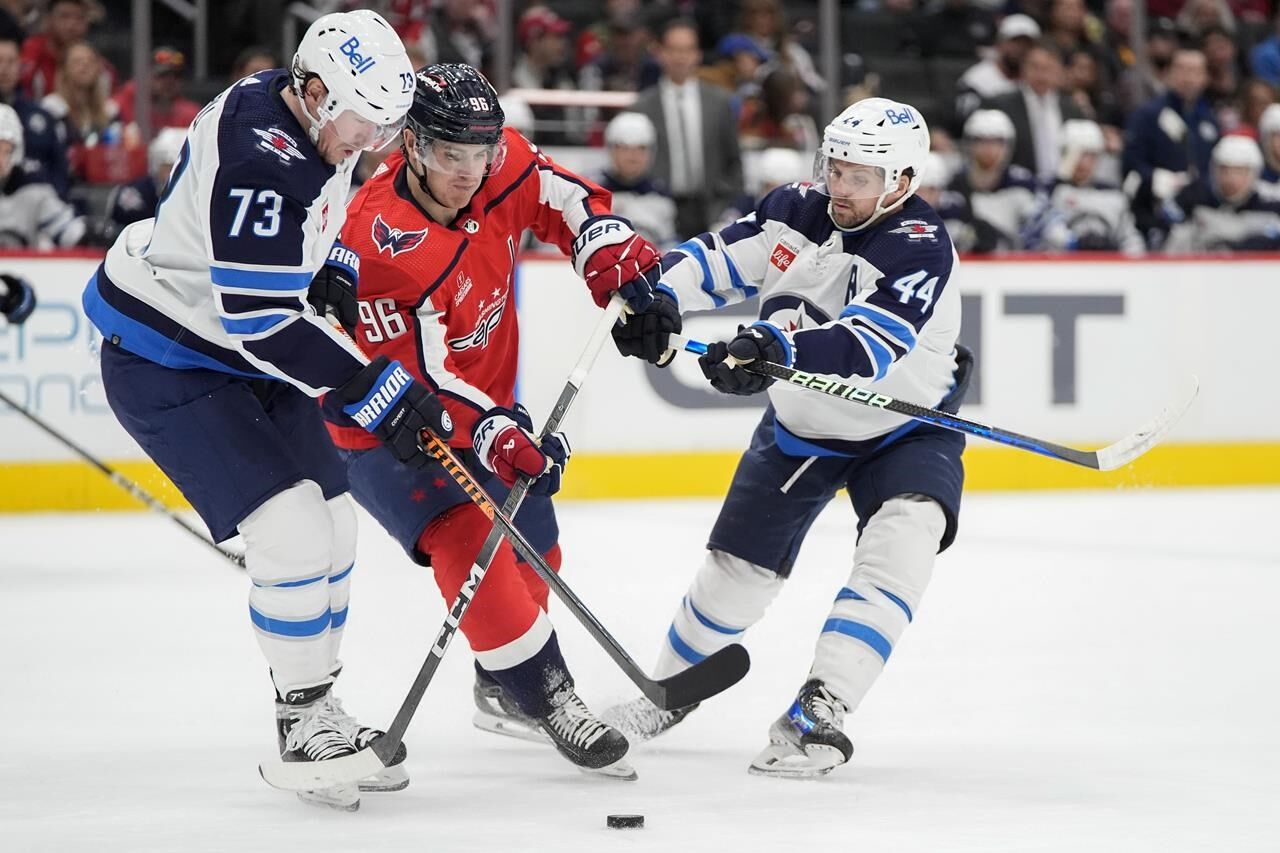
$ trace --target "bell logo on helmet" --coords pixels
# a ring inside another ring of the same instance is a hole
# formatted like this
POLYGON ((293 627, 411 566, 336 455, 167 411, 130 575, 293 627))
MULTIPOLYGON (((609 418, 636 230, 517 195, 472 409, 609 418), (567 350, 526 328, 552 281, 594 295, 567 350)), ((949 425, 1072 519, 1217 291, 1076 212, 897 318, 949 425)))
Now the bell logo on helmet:
POLYGON ((374 66, 376 62, 372 56, 366 56, 359 53, 360 41, 358 37, 353 36, 340 46, 340 50, 348 59, 356 74, 362 74, 374 66))
POLYGON ((901 112, 897 112, 893 109, 886 109, 885 113, 891 124, 895 125, 904 124, 912 124, 916 122, 915 117, 909 108, 903 107, 901 112))

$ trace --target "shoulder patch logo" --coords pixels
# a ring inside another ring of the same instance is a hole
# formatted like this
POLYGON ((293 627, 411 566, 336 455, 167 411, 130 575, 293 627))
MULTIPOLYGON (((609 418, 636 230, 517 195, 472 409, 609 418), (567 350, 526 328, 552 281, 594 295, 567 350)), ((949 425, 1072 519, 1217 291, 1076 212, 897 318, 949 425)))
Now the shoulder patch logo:
POLYGON ((472 218, 469 218, 461 223, 461 229, 470 235, 476 234, 480 229, 480 225, 478 221, 472 218))
POLYGON ((780 242, 775 246, 770 259, 771 264, 780 270, 786 272, 790 265, 794 262, 797 252, 780 242))
POLYGON ((388 250, 392 258, 403 252, 407 252, 417 248, 424 240, 427 234, 427 227, 417 231, 403 231, 397 228, 393 228, 386 224, 381 215, 377 214, 371 228, 371 236, 380 253, 388 250))
POLYGON ((936 242, 937 238, 936 233, 938 226, 928 223, 923 220, 910 219, 901 221, 899 227, 889 230, 890 234, 906 234, 909 240, 926 240, 936 242))
POLYGON ((303 153, 298 149, 296 140, 278 128, 273 127, 266 130, 254 127, 253 131, 259 138, 258 147, 274 154, 279 157, 282 162, 287 163, 294 159, 304 159, 303 153))

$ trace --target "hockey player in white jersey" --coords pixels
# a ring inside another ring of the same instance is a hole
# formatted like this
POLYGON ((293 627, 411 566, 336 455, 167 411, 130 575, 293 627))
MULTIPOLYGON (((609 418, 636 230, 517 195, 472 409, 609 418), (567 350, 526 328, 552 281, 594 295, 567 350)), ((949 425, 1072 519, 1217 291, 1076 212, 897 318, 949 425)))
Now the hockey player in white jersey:
POLYGON ((1060 134, 1060 156, 1057 178, 1025 232, 1027 236, 1024 248, 1033 251, 1119 251, 1131 256, 1143 254, 1146 245, 1135 225, 1128 197, 1120 187, 1097 182, 1094 177, 1099 159, 1105 151, 1104 135, 1098 124, 1090 120, 1072 119, 1063 123, 1060 134))
MULTIPOLYGON (((330 309, 346 325, 355 326, 358 257, 336 242, 357 156, 396 141, 412 100, 415 78, 401 41, 382 18, 369 11, 323 16, 309 27, 288 71, 276 69, 242 79, 211 102, 194 121, 154 217, 124 229, 83 294, 85 311, 103 335, 102 374, 107 399, 118 419, 189 500, 219 542, 237 533, 244 537, 250 588, 248 614, 274 682, 281 755, 288 761, 313 761, 349 755, 382 734, 347 715, 333 693, 355 552, 356 522, 344 469, 327 435, 315 397, 329 391, 341 400, 345 411, 409 465, 429 462, 416 441, 422 428, 447 436, 452 432, 443 406, 396 362, 369 360, 323 316, 330 309)), ((353 785, 306 794, 303 798, 349 810, 360 804, 353 785)), ((360 784, 362 790, 393 790, 409 782, 401 763, 360 784)))
POLYGON ((73 247, 90 242, 100 245, 89 233, 86 222, 67 202, 60 198, 50 183, 28 183, 12 188, 24 160, 24 129, 20 117, 10 105, 0 103, 0 248, 29 248, 44 250, 73 247))
POLYGON ((1258 191, 1259 178, 1264 167, 1263 155, 1254 141, 1246 136, 1230 135, 1221 138, 1212 149, 1209 179, 1200 178, 1181 190, 1173 200, 1164 206, 1164 212, 1171 224, 1164 251, 1171 253, 1233 251, 1273 251, 1280 247, 1280 202, 1263 198, 1258 191))
MULTIPOLYGON (((768 391, 769 405, 737 470, 709 542, 709 553, 677 610, 660 651, 655 677, 668 677, 741 637, 762 615, 788 578, 807 529, 839 489, 847 489, 860 521, 852 570, 821 627, 809 676, 769 732, 769 744, 750 765, 755 774, 812 777, 849 760, 853 749, 842 723, 864 698, 920 604, 936 555, 955 537, 963 475, 963 436, 885 412, 815 395, 741 368, 758 359, 849 380, 899 398, 955 412, 964 394, 973 359, 958 343, 961 295, 952 281, 958 261, 943 223, 916 194, 929 147, 929 132, 919 112, 905 104, 875 97, 851 105, 826 128, 815 170, 815 183, 783 186, 763 198, 754 213, 719 231, 690 239, 664 257, 655 304, 614 332, 621 352, 665 364, 670 333, 679 330, 681 315, 758 297, 760 319, 729 340, 710 343, 699 364, 714 388, 733 395, 768 391)), ((642 736, 656 734, 680 720, 690 709, 668 714, 641 700, 616 710, 616 718, 642 736)))
POLYGON ((987 252, 1020 250, 1023 245, 1023 230, 1039 205, 1040 188, 1030 171, 1011 162, 1016 131, 1010 117, 997 110, 976 110, 966 121, 963 130, 964 163, 948 188, 962 197, 967 203, 974 234, 972 245, 963 247, 968 251, 987 252))
POLYGON ((1280 104, 1271 104, 1263 111, 1258 123, 1258 144, 1264 157, 1264 167, 1257 185, 1258 195, 1267 200, 1280 200, 1280 104))

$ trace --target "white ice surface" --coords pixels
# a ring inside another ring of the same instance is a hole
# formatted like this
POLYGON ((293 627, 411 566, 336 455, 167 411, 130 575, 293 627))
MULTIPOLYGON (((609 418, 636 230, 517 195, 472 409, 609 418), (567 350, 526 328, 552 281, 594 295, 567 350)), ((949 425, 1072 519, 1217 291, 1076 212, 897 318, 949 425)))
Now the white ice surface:
MULTIPOLYGON (((751 851, 1280 851, 1280 509, 1280 490, 1222 490, 967 497, 960 539, 940 560, 933 585, 879 684, 848 725, 857 750, 852 763, 817 783, 760 779, 744 772, 770 724, 804 678, 816 632, 848 571, 853 519, 845 504, 833 504, 811 531, 792 582, 747 642, 755 665, 745 681, 660 740, 633 750, 638 783, 586 779, 546 747, 498 738, 471 728, 471 656, 455 643, 408 734, 412 786, 397 794, 367 795, 356 815, 310 808, 258 780, 255 763, 274 747, 271 690, 246 615, 247 580, 166 520, 150 513, 0 518, 0 851, 341 851, 596 850, 751 851), (607 813, 644 813, 643 831, 606 830, 607 813)), ((715 502, 567 504, 561 509, 567 580, 647 667, 702 553, 715 502)), ((410 564, 377 526, 365 518, 339 693, 361 720, 389 722, 442 617, 443 607, 426 571, 410 564)), ((558 606, 561 639, 585 700, 598 709, 634 694, 626 680, 558 606)))

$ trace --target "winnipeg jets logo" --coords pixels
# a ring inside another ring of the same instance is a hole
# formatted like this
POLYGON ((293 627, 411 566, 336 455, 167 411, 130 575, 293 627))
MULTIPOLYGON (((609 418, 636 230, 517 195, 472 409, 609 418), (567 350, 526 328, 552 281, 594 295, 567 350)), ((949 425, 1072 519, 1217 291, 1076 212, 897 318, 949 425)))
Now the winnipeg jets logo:
POLYGON ((899 234, 906 234, 910 240, 923 240, 936 241, 937 225, 930 224, 922 220, 911 219, 901 221, 899 226, 888 233, 899 234))
POLYGON ((378 248, 379 253, 389 251, 392 257, 404 252, 410 251, 418 247, 424 240, 427 233, 427 228, 417 231, 406 231, 388 226, 379 213, 372 224, 371 233, 372 240, 378 248))
POLYGON ((278 128, 273 127, 266 130, 254 128, 253 133, 259 137, 258 147, 279 157, 282 162, 287 163, 294 159, 304 159, 302 152, 298 149, 296 140, 278 128))

